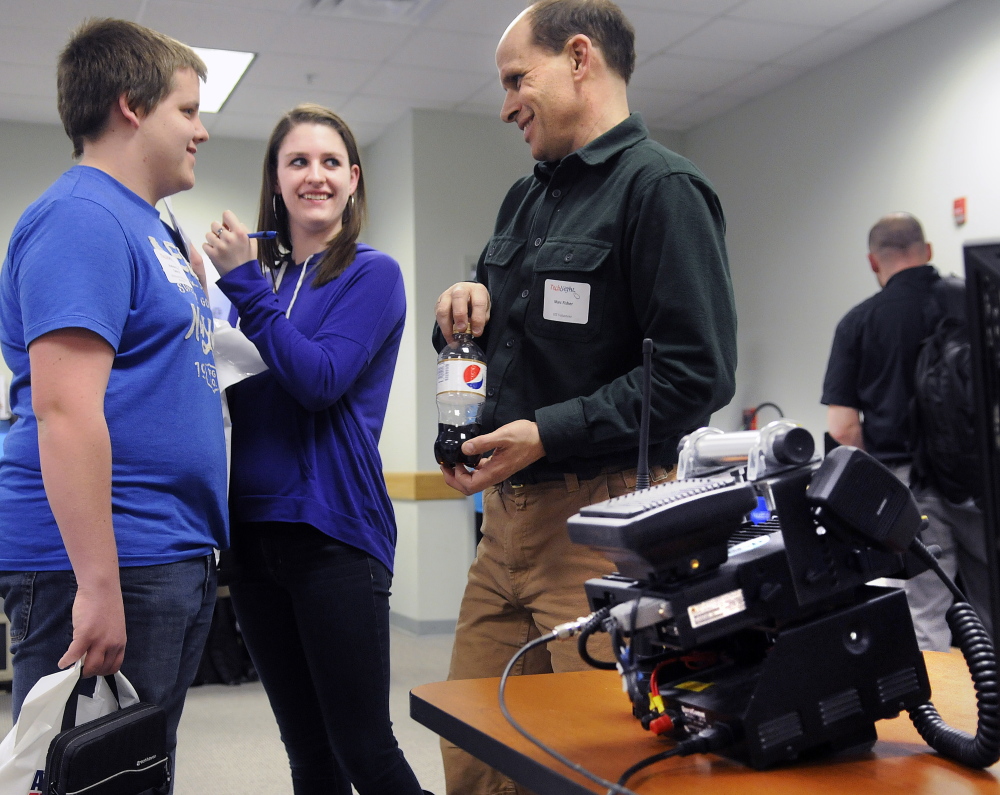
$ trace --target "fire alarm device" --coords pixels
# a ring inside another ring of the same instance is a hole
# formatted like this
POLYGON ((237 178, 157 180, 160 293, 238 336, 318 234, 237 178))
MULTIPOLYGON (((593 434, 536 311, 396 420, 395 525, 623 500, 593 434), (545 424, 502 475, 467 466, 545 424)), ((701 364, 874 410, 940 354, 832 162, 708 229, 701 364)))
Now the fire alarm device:
POLYGON ((967 215, 966 206, 966 197, 962 197, 954 200, 953 205, 953 213, 955 224, 958 226, 965 225, 967 215))

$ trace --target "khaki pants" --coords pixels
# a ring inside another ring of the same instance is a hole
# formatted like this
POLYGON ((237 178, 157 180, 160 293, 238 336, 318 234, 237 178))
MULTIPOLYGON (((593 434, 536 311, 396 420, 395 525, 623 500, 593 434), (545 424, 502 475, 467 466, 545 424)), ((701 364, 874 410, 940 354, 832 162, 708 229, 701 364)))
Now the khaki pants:
MULTIPOLYGON (((583 582, 613 572, 615 566, 589 548, 570 542, 566 526, 567 520, 585 506, 627 493, 635 487, 634 469, 581 481, 569 474, 564 480, 515 487, 506 482, 484 491, 483 537, 470 571, 458 621, 449 679, 499 677, 514 654, 527 642, 551 631, 556 625, 590 614, 583 582)), ((448 795, 524 795, 525 789, 444 739, 442 745, 448 795)), ((522 657, 512 671, 514 675, 584 670, 588 666, 579 658, 576 641, 553 642, 522 657)), ((656 483, 671 478, 674 474, 655 466, 650 478, 656 483)))

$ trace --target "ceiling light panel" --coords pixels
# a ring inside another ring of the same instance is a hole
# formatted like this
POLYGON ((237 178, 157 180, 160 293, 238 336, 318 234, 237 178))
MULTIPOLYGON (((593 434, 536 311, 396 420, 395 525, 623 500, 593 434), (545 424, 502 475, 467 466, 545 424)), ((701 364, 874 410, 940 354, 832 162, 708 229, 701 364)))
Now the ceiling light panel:
POLYGON ((200 56, 207 66, 208 79, 201 82, 200 113, 215 113, 219 112, 255 58, 256 53, 194 47, 192 49, 200 56))

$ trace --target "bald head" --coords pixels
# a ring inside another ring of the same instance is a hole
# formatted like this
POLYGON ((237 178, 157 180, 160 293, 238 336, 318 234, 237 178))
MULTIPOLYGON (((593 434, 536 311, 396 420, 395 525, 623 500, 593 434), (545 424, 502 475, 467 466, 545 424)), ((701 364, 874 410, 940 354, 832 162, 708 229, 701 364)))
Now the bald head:
POLYGON ((908 213, 899 212, 888 215, 879 220, 871 229, 869 235, 869 249, 872 253, 876 254, 883 250, 894 251, 905 251, 916 245, 923 246, 926 242, 921 224, 915 217, 908 213))
POLYGON ((931 246, 926 242, 921 224, 912 214, 899 212, 882 217, 871 229, 869 235, 869 260, 873 271, 883 288, 890 277, 901 270, 926 264, 931 260, 931 246))

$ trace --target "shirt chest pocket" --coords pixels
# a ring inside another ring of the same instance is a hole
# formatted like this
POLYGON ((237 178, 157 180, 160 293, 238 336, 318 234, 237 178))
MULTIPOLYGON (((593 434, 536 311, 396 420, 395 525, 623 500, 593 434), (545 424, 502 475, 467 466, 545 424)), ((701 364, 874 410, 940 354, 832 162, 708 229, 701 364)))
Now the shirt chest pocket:
POLYGON ((535 263, 531 300, 528 310, 527 326, 532 333, 542 337, 569 341, 586 342, 595 338, 601 331, 609 276, 608 261, 612 245, 600 241, 551 238, 542 243, 535 263))
POLYGON ((501 294, 504 284, 514 269, 510 267, 512 263, 523 249, 525 242, 522 238, 509 237, 500 235, 496 235, 490 239, 484 257, 484 262, 486 269, 487 286, 492 296, 496 296, 501 294))

